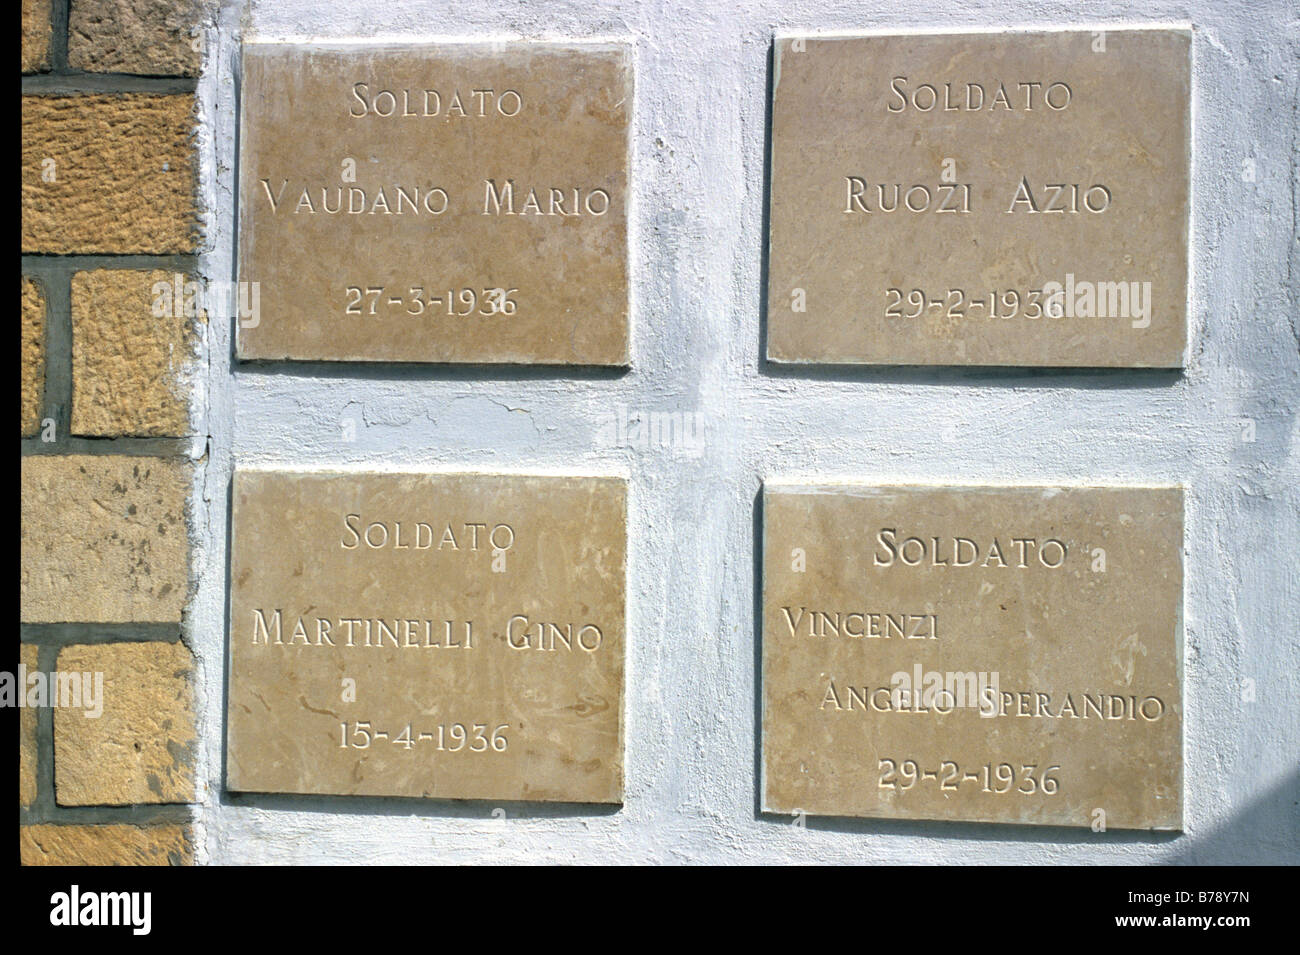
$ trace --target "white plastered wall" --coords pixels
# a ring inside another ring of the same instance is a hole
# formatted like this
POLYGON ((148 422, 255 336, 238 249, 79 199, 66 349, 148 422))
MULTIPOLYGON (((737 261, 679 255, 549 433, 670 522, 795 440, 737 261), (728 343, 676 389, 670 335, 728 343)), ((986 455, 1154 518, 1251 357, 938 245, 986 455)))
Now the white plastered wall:
POLYGON ((917 0, 765 0, 758 2, 479 0, 468 2, 256 0, 211 11, 201 98, 202 187, 208 227, 204 274, 229 279, 234 245, 235 89, 240 38, 623 38, 635 46, 631 221, 633 369, 623 375, 352 366, 254 369, 232 362, 229 323, 212 322, 205 347, 209 371, 195 391, 208 448, 197 473, 195 583, 185 633, 200 662, 200 862, 282 862, 1201 862, 1296 861, 1300 854, 1300 608, 1297 410, 1300 405, 1300 279, 1297 250, 1297 9, 1294 3, 1221 0, 1145 4, 1139 15, 1118 2, 928 3, 917 0), (942 823, 810 820, 805 828, 756 813, 755 501, 764 478, 894 482, 1183 484, 1186 488, 1185 679, 1185 835, 942 823), (1185 373, 938 370, 777 371, 760 360, 765 128, 770 40, 774 32, 1121 24, 1188 21, 1195 27, 1189 362, 1185 373), (240 464, 608 472, 630 478, 624 806, 616 812, 578 807, 479 804, 224 794, 222 772, 228 487, 233 466, 240 464), (632 414, 694 412, 708 435, 704 452, 619 446, 600 429, 620 406, 632 414), (1242 182, 1245 159, 1254 159, 1256 182, 1242 182))

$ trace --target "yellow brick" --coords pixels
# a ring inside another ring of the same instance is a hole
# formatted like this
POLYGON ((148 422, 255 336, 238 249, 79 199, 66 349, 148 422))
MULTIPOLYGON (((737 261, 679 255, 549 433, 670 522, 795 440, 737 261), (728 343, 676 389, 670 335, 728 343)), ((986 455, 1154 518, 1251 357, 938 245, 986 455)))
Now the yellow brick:
POLYGON ((158 865, 190 865, 193 861, 193 851, 190 832, 187 826, 172 824, 140 826, 113 824, 109 825, 38 825, 20 826, 20 858, 23 865, 153 866, 158 865))
POLYGON ((21 314, 22 337, 21 350, 21 434, 25 437, 39 433, 45 376, 45 301, 41 286, 25 276, 22 281, 21 314))
POLYGON ((101 270, 75 273, 72 280, 73 390, 71 430, 75 435, 102 436, 182 436, 189 431, 187 389, 194 357, 194 319, 177 316, 177 309, 155 308, 154 285, 173 288, 175 274, 165 271, 101 270))
POLYGON ((51 20, 52 0, 22 0, 21 11, 22 22, 21 29, 21 68, 23 73, 43 72, 49 69, 49 58, 52 33, 51 20))
POLYGON ((36 253, 189 253, 197 248, 196 163, 193 140, 193 97, 188 94, 88 94, 80 95, 29 95, 22 98, 22 251, 36 253))
POLYGON ((196 741, 193 707, 193 659, 182 643, 146 642, 70 646, 60 651, 56 665, 59 673, 81 673, 83 686, 88 674, 102 674, 102 713, 96 718, 85 709, 61 706, 54 711, 54 757, 56 802, 65 806, 182 803, 194 800, 194 752, 196 741))
POLYGON ((162 76, 198 76, 201 59, 194 33, 198 20, 198 4, 192 0, 77 0, 71 6, 69 16, 68 58, 70 68, 93 72, 110 72, 162 76))
POLYGON ((179 622, 187 594, 188 556, 186 513, 190 468, 181 460, 131 456, 39 455, 22 458, 20 607, 23 622, 179 622))
MULTIPOLYGON (((35 801, 37 793, 36 774, 37 750, 37 712, 35 708, 23 707, 20 712, 20 806, 28 807, 35 801)), ((20 662, 27 668, 28 673, 36 670, 38 663, 38 647, 30 644, 21 644, 20 662)), ((16 688, 18 693, 25 693, 25 688, 20 685, 16 688)))

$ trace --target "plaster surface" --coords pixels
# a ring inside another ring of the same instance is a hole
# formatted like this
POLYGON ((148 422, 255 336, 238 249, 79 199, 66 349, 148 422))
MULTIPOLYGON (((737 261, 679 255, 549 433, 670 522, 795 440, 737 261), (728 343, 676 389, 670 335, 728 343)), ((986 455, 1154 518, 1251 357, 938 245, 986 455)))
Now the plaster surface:
POLYGON ((762 361, 767 110, 773 33, 1134 23, 1130 5, 1119 2, 958 3, 941 14, 918 0, 769 0, 740 4, 566 0, 323 4, 304 0, 263 0, 213 11, 199 92, 206 242, 202 268, 213 280, 233 277, 236 84, 240 34, 265 38, 622 38, 634 46, 635 89, 630 207, 631 367, 627 372, 312 365, 231 367, 231 322, 211 322, 197 440, 195 595, 187 611, 185 638, 196 651, 201 726, 196 861, 218 863, 538 862, 799 863, 1104 863, 1297 861, 1300 740, 1294 715, 1300 702, 1297 409, 1300 404, 1296 163, 1297 10, 1294 2, 1151 2, 1141 15, 1149 21, 1193 23, 1193 131, 1188 360, 1183 372, 842 369, 784 370, 762 361), (757 505, 763 480, 1178 485, 1185 486, 1185 833, 1178 835, 944 822, 802 819, 758 813, 757 505), (620 809, 340 797, 238 796, 222 792, 226 580, 230 474, 235 466, 345 466, 620 474, 629 479, 624 807, 620 809))

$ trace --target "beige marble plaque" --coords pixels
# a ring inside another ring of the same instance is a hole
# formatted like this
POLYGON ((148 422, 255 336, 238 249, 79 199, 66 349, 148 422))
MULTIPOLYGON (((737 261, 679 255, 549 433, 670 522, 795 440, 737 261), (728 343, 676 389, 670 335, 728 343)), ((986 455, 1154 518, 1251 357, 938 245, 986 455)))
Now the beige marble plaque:
POLYGON ((1119 29, 1098 33, 1079 31, 932 34, 781 38, 775 40, 772 112, 767 356, 775 362, 910 365, 1182 367, 1186 341, 1190 143, 1190 29, 1119 29))
POLYGON ((627 239, 629 129, 632 104, 632 58, 623 44, 514 43, 387 46, 245 44, 241 92, 239 250, 238 356, 247 359, 626 365, 629 361, 627 239))
POLYGON ((240 791, 619 803, 622 799, 622 711, 625 569, 625 482, 618 478, 243 470, 233 480, 227 784, 240 791))
POLYGON ((779 813, 1177 830, 1182 826, 1182 491, 1175 488, 777 486, 766 487, 763 499, 763 807, 779 813))

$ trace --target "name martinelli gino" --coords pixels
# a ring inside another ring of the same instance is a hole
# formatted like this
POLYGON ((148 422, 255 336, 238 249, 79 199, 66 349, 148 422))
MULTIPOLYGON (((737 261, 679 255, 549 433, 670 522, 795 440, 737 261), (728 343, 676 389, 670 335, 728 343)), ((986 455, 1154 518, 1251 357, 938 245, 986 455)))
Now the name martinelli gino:
MULTIPOLYGON (((473 619, 435 617, 423 612, 376 615, 372 612, 286 616, 282 608, 253 607, 250 614, 251 641, 253 645, 294 647, 472 651, 478 648, 481 629, 473 619)), ((338 547, 344 552, 360 555, 379 552, 417 556, 482 554, 491 573, 504 573, 517 536, 510 522, 466 522, 376 519, 357 513, 342 514, 338 547)), ((503 628, 506 648, 551 652, 596 653, 605 641, 603 629, 593 622, 536 620, 521 612, 509 616, 503 628)))

